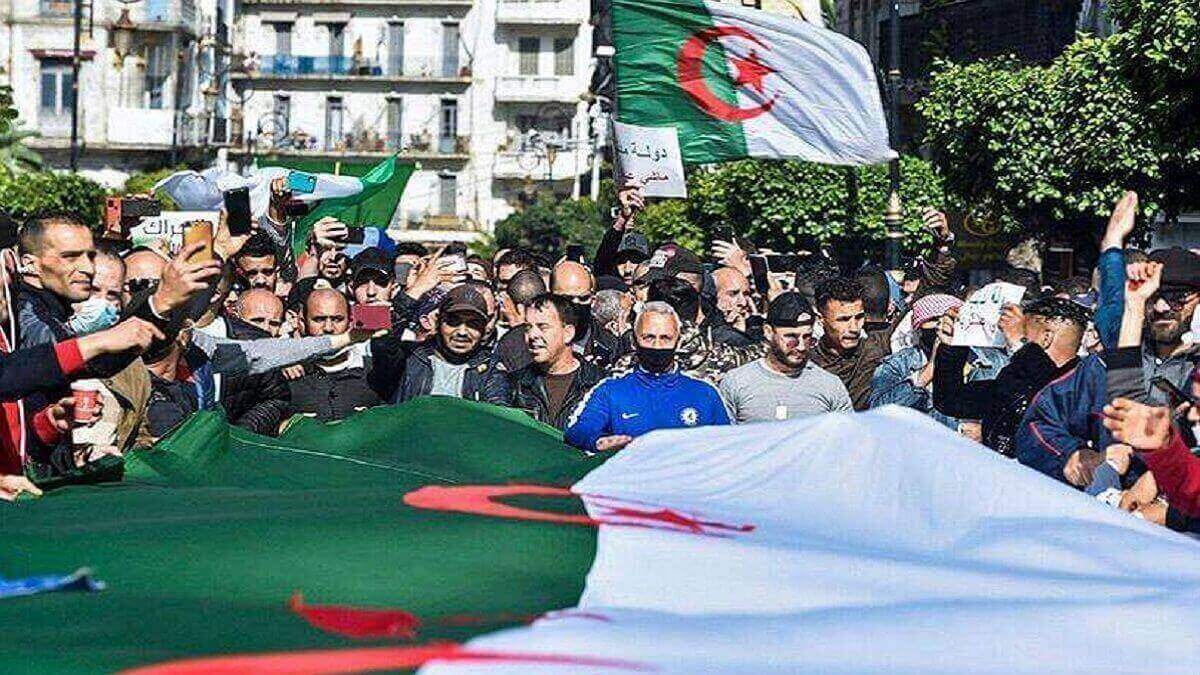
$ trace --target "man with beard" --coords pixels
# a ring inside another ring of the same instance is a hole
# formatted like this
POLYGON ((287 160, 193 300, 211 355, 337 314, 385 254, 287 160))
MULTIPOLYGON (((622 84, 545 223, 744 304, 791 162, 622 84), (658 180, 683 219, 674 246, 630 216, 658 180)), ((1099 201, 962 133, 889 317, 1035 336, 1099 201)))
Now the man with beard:
POLYGON ((545 294, 528 303, 523 333, 532 357, 532 364, 512 377, 512 406, 528 411, 535 419, 560 429, 565 425, 567 416, 584 396, 602 377, 601 372, 593 366, 577 358, 569 345, 577 328, 578 317, 572 304, 564 298, 545 294))
POLYGON ((275 245, 265 232, 259 231, 252 235, 233 257, 236 275, 246 289, 264 289, 275 292, 279 276, 275 245))
POLYGON ((1147 386, 1144 402, 1153 405, 1164 405, 1169 402, 1162 391, 1149 386, 1156 378, 1162 377, 1181 389, 1186 388, 1188 378, 1194 366, 1200 359, 1200 344, 1185 342, 1184 337, 1188 332, 1200 301, 1200 255, 1182 248, 1170 248, 1151 251, 1149 261, 1162 265, 1159 289, 1146 300, 1144 309, 1145 335, 1140 355, 1144 382, 1147 386))
POLYGON ((493 324, 488 299, 475 284, 468 283, 452 289, 438 307, 436 331, 434 337, 414 349, 405 362, 403 378, 396 394, 396 403, 427 395, 449 396, 506 405, 509 399, 509 389, 506 375, 498 366, 484 341, 493 324))
POLYGON ((846 388, 840 380, 811 361, 808 352, 812 338, 815 315, 807 301, 799 293, 789 292, 778 296, 771 302, 764 331, 768 350, 766 356, 728 372, 720 383, 720 391, 738 423, 794 419, 827 412, 852 410, 852 404, 846 388))
MULTIPOLYGON (((290 405, 290 412, 308 415, 324 422, 341 420, 356 411, 382 404, 382 399, 369 380, 372 370, 370 357, 354 346, 346 346, 330 356, 305 364, 303 377, 288 381, 290 405)), ((341 292, 328 288, 318 288, 311 291, 304 300, 303 321, 304 333, 309 336, 342 336, 350 333, 349 304, 341 292)))
POLYGON ((961 307, 962 301, 955 297, 942 294, 930 294, 917 300, 912 307, 912 325, 916 327, 916 345, 904 348, 884 360, 876 370, 872 379, 869 403, 871 408, 892 404, 908 407, 925 413, 952 429, 958 430, 959 421, 940 413, 933 408, 931 387, 934 374, 934 357, 938 333, 938 322, 946 313, 961 307))
POLYGON ((654 430, 730 424, 730 417, 718 390, 706 381, 683 374, 674 361, 680 337, 681 321, 674 309, 664 301, 650 301, 644 307, 633 324, 638 358, 636 367, 629 373, 603 380, 587 394, 571 415, 564 433, 565 442, 589 453, 621 450, 636 437, 654 430))
POLYGON ((732 267, 725 266, 718 268, 712 272, 716 298, 715 305, 720 315, 712 317, 714 339, 718 342, 738 347, 745 347, 761 340, 763 336, 761 316, 754 316, 754 309, 749 282, 740 271, 732 267))

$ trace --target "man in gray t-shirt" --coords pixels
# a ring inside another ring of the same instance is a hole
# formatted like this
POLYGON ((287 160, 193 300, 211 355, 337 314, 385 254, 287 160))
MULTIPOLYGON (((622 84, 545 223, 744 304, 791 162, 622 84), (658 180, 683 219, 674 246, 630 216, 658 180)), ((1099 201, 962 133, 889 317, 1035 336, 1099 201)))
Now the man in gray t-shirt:
POLYGON ((834 411, 852 411, 852 403, 847 389, 839 378, 818 366, 807 357, 812 335, 814 314, 807 301, 798 293, 784 293, 771 302, 764 331, 768 347, 766 356, 729 372, 722 379, 719 390, 737 423, 783 420, 834 411))

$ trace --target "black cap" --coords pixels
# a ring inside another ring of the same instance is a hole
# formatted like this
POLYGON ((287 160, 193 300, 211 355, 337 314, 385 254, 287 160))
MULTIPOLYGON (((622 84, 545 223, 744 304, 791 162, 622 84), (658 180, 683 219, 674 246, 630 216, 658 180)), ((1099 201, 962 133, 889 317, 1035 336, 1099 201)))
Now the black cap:
POLYGON ((365 275, 374 274, 388 282, 394 278, 394 270, 392 258, 384 251, 375 247, 369 247, 362 251, 350 261, 351 285, 356 286, 361 283, 365 275))
POLYGON ((675 277, 678 273, 703 273, 703 267, 698 257, 693 252, 674 243, 669 243, 658 248, 648 261, 649 269, 640 281, 648 284, 659 279, 675 277))
POLYGON ((788 292, 778 296, 770 303, 766 320, 767 324, 776 327, 794 327, 810 325, 814 322, 815 315, 809 302, 800 293, 788 292))
POLYGON ((597 278, 597 290, 615 290, 626 292, 630 289, 619 276, 603 275, 597 278))
POLYGON ((644 233, 631 231, 624 234, 618 246, 617 255, 618 259, 627 260, 638 262, 644 261, 650 257, 650 248, 648 239, 644 233))
POLYGON ((465 313, 475 314, 485 319, 490 318, 486 299, 480 291, 469 284, 463 284, 452 289, 442 301, 439 307, 440 316, 444 317, 450 314, 465 313))
POLYGON ((699 256, 693 252, 681 246, 676 245, 674 249, 674 254, 668 260, 665 266, 666 271, 673 276, 680 273, 695 273, 699 274, 705 272, 699 256))
POLYGON ((1179 290, 1190 291, 1200 289, 1200 256, 1190 250, 1178 247, 1153 250, 1149 255, 1149 260, 1163 264, 1161 288, 1165 290, 1179 290))
POLYGON ((1086 307, 1067 299, 1052 297, 1045 297, 1028 302, 1023 309, 1025 315, 1035 315, 1050 319, 1060 319, 1070 321, 1081 327, 1086 327, 1091 318, 1091 313, 1086 307))

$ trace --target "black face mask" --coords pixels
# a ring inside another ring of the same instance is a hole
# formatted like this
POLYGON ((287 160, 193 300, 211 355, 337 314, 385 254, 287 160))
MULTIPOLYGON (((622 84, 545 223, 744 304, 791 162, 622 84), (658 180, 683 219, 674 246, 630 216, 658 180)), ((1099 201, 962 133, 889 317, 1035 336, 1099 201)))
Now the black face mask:
POLYGON ((675 351, 673 348, 650 348, 639 345, 636 348, 637 359, 640 366, 647 371, 653 373, 664 373, 671 369, 674 361, 675 351))
POLYGON ((938 337, 938 332, 935 327, 930 329, 919 329, 918 334, 918 345, 921 350, 927 356, 931 356, 938 337))

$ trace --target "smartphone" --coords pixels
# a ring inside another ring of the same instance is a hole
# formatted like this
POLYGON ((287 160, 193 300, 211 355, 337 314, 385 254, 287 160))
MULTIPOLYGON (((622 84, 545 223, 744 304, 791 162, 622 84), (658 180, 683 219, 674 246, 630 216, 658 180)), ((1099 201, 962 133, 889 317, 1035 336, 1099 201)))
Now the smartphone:
POLYGON ((397 262, 394 267, 395 277, 397 283, 403 288, 406 286, 412 269, 413 269, 413 264, 408 262, 397 262))
POLYGON ((367 305, 355 304, 351 309, 350 313, 351 325, 353 329, 376 331, 385 329, 390 330, 392 326, 391 307, 384 305, 367 305))
POLYGON ((213 224, 206 220, 196 220, 190 222, 185 226, 183 240, 183 247, 187 248, 197 243, 205 244, 202 248, 188 258, 188 262, 206 262, 214 259, 213 242, 213 224))
POLYGON ((758 291, 765 294, 769 288, 768 271, 766 256, 756 254, 748 256, 749 261, 755 286, 758 291))
POLYGON ((583 264, 585 252, 584 246, 577 244, 569 244, 567 247, 565 259, 583 264))
POLYGON ((735 242, 735 233, 731 227, 721 226, 714 229, 713 235, 713 239, 717 241, 731 242, 731 243, 735 242))
POLYGON ((128 237, 130 229, 144 217, 157 216, 161 214, 161 205, 156 200, 144 197, 123 198, 119 197, 108 197, 105 201, 105 226, 104 237, 112 239, 124 239, 128 237))
POLYGON ((234 236, 248 235, 251 231, 251 217, 249 191, 248 187, 241 187, 224 192, 224 204, 226 212, 226 222, 230 234, 234 236))
POLYGON ((773 273, 787 273, 796 271, 800 258, 799 256, 792 254, 775 254, 766 256, 767 267, 769 271, 773 273))
POLYGON ((288 199, 283 204, 283 211, 285 216, 290 217, 301 217, 308 214, 312 207, 308 203, 295 199, 288 199))
POLYGON ((105 228, 104 233, 104 238, 115 239, 125 239, 127 234, 122 225, 121 214, 121 203, 122 199, 119 197, 107 197, 105 201, 104 224, 105 228))
POLYGON ((346 244, 363 244, 365 240, 365 229, 361 227, 347 227, 347 234, 344 240, 346 244))
POLYGON ((1151 385, 1166 394, 1171 403, 1172 407, 1176 406, 1182 403, 1187 403, 1193 406, 1197 406, 1197 401, 1195 397, 1179 388, 1167 379, 1163 377, 1158 377, 1153 379, 1151 385))
POLYGON ((317 179, 315 175, 303 172, 295 171, 290 171, 287 177, 287 185, 289 190, 295 194, 310 194, 314 192, 316 187, 317 179))

